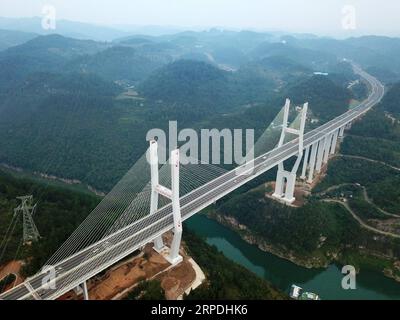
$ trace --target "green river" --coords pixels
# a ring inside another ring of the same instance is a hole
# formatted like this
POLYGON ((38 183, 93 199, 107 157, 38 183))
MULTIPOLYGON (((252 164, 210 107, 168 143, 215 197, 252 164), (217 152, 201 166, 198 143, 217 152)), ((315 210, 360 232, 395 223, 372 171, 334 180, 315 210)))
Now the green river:
POLYGON ((354 290, 342 290, 341 283, 343 276, 339 267, 333 264, 326 269, 309 269, 298 266, 288 261, 262 251, 255 246, 249 244, 240 238, 240 236, 233 231, 215 221, 210 219, 203 215, 196 215, 187 221, 187 226, 198 235, 206 239, 208 244, 216 246, 225 256, 238 263, 262 277, 280 289, 288 293, 292 284, 298 285, 304 289, 319 294, 322 300, 337 299, 372 299, 376 300, 387 299, 395 299, 400 300, 400 284, 391 279, 387 278, 382 274, 363 270, 358 274, 356 280, 357 288, 354 290))

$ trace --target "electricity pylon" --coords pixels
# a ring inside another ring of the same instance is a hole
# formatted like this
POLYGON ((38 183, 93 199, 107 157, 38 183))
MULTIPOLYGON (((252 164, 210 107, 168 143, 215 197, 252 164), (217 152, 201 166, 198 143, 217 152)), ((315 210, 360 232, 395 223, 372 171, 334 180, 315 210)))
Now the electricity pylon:
POLYGON ((16 208, 14 210, 14 215, 18 215, 18 214, 22 213, 23 221, 23 241, 24 245, 36 241, 41 237, 36 226, 33 219, 33 216, 36 210, 37 204, 33 204, 33 196, 23 196, 21 197, 17 197, 17 199, 21 200, 21 204, 16 208))

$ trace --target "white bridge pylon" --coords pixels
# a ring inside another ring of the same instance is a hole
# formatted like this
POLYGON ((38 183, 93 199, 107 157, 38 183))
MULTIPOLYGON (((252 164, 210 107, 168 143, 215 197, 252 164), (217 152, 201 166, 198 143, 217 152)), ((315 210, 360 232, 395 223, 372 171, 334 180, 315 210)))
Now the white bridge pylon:
POLYGON ((288 203, 292 203, 295 201, 294 194, 296 179, 296 174, 301 161, 303 156, 303 141, 305 127, 308 108, 308 103, 305 103, 301 111, 300 125, 299 129, 292 128, 288 126, 288 122, 290 107, 290 100, 286 98, 286 102, 284 108, 284 113, 281 137, 278 144, 278 148, 283 146, 285 139, 287 133, 292 134, 298 136, 297 141, 299 146, 298 151, 297 159, 291 171, 285 170, 283 161, 278 164, 278 169, 275 187, 275 191, 273 194, 274 197, 284 201, 288 203))
POLYGON ((351 127, 351 123, 342 126, 332 132, 326 133, 321 132, 321 138, 304 149, 304 134, 308 108, 308 102, 303 105, 300 116, 300 125, 298 129, 288 127, 288 120, 291 100, 287 99, 284 108, 284 115, 281 135, 277 148, 282 147, 287 133, 297 135, 298 138, 289 143, 298 142, 298 151, 297 158, 291 171, 285 170, 283 161, 278 164, 278 169, 275 188, 274 197, 286 203, 291 204, 296 200, 294 194, 298 168, 303 158, 303 165, 300 178, 310 184, 313 183, 315 173, 319 173, 324 165, 329 161, 329 155, 335 154, 337 143, 339 138, 343 138, 345 128, 351 127))
MULTIPOLYGON (((179 191, 179 170, 180 164, 179 149, 173 150, 171 153, 170 161, 171 169, 171 189, 168 188, 159 184, 159 171, 158 148, 157 140, 150 141, 149 157, 151 169, 151 195, 150 214, 154 214, 158 209, 159 194, 165 197, 172 201, 172 206, 174 226, 173 233, 174 234, 169 254, 165 257, 173 266, 179 263, 184 259, 179 255, 179 251, 182 235, 182 222, 179 191)), ((154 249, 161 254, 168 252, 168 248, 164 244, 162 234, 154 240, 154 249)))

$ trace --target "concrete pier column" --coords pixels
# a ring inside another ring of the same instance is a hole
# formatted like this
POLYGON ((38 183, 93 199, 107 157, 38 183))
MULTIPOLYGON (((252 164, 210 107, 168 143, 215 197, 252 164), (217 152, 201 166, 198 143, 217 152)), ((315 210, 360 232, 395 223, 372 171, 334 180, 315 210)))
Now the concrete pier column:
POLYGON ((339 136, 341 139, 344 135, 344 133, 345 127, 344 126, 340 128, 339 131, 339 136))
POLYGON ((82 288, 83 292, 84 300, 90 300, 89 297, 87 286, 87 284, 85 280, 82 284, 82 288))
POLYGON ((286 189, 285 194, 283 200, 286 202, 291 204, 292 203, 295 201, 294 193, 295 189, 296 178, 296 174, 294 173, 289 173, 289 171, 286 177, 287 181, 286 185, 286 189))
POLYGON ((284 171, 280 169, 278 169, 276 181, 275 187, 275 191, 273 195, 274 197, 278 198, 282 198, 284 194, 284 184, 285 182, 284 171))
POLYGON ((154 246, 153 249, 158 252, 160 253, 165 247, 162 236, 161 234, 160 236, 155 239, 154 238, 153 244, 154 242, 154 246))
POLYGON ((325 137, 325 147, 324 152, 323 163, 326 164, 328 162, 329 158, 330 151, 332 139, 333 136, 334 135, 330 134, 325 137))
POLYGON ((319 141, 318 145, 318 149, 316 165, 316 171, 319 172, 321 171, 323 161, 323 157, 325 148, 325 139, 323 139, 319 141))
POLYGON ((339 132, 339 130, 336 130, 333 135, 333 138, 330 152, 332 155, 335 154, 336 150, 337 143, 339 132))
POLYGON ((308 165, 310 150, 310 146, 306 148, 306 151, 304 156, 303 163, 302 173, 300 177, 303 180, 307 179, 306 178, 306 173, 308 165))
POLYGON ((310 161, 309 171, 308 180, 307 182, 312 184, 314 173, 316 161, 317 152, 318 148, 318 143, 314 143, 312 146, 310 161))

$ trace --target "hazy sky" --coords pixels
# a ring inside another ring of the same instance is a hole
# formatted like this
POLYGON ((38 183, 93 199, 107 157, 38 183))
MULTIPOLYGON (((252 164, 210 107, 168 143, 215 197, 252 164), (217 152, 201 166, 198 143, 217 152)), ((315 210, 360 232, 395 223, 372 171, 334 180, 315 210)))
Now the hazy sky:
POLYGON ((304 32, 310 32, 320 34, 341 34, 360 33, 400 35, 400 0, 254 0, 46 0, 0 0, 0 16, 13 17, 40 16, 43 6, 47 4, 53 5, 57 11, 57 18, 100 24, 115 25, 119 24, 176 26, 193 27, 203 26, 208 27, 215 26, 237 28, 247 28, 263 30, 276 30, 304 32), (356 27, 355 31, 343 30, 342 23, 344 15, 342 11, 345 5, 351 5, 355 7, 356 27))

